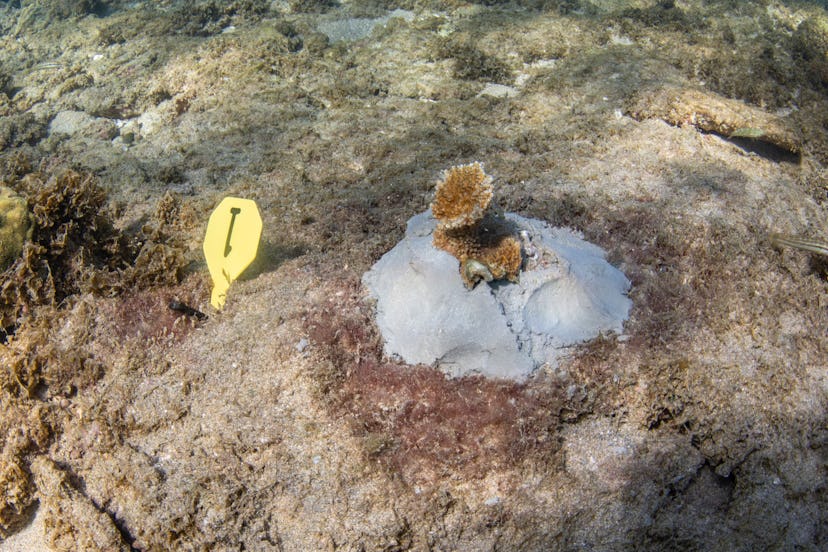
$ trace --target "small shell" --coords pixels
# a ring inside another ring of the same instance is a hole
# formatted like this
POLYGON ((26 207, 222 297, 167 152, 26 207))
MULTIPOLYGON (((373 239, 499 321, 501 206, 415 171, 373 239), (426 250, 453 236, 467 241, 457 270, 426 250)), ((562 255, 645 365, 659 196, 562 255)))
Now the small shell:
POLYGON ((490 282, 494 279, 491 270, 484 264, 474 259, 468 259, 462 263, 461 274, 468 289, 473 289, 480 280, 485 280, 486 282, 490 282))

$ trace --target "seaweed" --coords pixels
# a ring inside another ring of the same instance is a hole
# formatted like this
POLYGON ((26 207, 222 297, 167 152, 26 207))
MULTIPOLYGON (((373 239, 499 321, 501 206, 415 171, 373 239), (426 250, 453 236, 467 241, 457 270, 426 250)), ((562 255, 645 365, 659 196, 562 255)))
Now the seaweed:
POLYGON ((20 258, 6 270, 0 290, 0 321, 3 327, 11 326, 23 315, 40 306, 57 306, 71 296, 81 293, 92 293, 104 296, 118 295, 127 291, 161 285, 172 285, 181 281, 186 261, 183 254, 184 246, 171 237, 176 233, 170 230, 179 215, 180 200, 171 194, 164 196, 159 204, 153 223, 146 225, 133 236, 115 228, 107 194, 92 174, 66 170, 48 177, 40 173, 29 173, 13 182, 11 186, 27 197, 34 224, 32 239, 25 247, 20 258))
POLYGON ((48 12, 50 18, 54 17, 60 19, 72 17, 82 17, 88 15, 103 15, 106 11, 106 5, 108 2, 100 0, 40 0, 39 5, 48 12))
MULTIPOLYGON (((0 373, 0 387, 13 395, 28 397, 61 395, 69 396, 99 380, 105 369, 87 346, 93 339, 97 306, 92 306, 87 298, 123 296, 116 314, 129 307, 131 320, 150 320, 134 335, 142 340, 155 339, 171 333, 178 316, 171 314, 165 305, 172 298, 154 293, 146 296, 148 288, 173 286, 182 280, 185 264, 184 245, 169 236, 181 233, 182 217, 180 200, 170 193, 160 201, 153 221, 132 236, 115 228, 106 192, 92 174, 63 170, 49 176, 36 172, 12 180, 11 185, 27 199, 34 224, 31 238, 16 261, 4 272, 0 292, 0 320, 6 345, 1 351, 6 369, 0 373)), ((127 333, 124 315, 111 317, 122 336, 127 333)))
POLYGON ((30 173, 12 183, 13 188, 27 198, 34 225, 31 241, 25 245, 22 255, 4 274, 3 282, 0 286, 0 319, 4 327, 12 324, 23 314, 43 305, 57 305, 67 297, 90 287, 101 288, 112 284, 119 269, 124 269, 135 255, 135 246, 122 234, 115 230, 105 208, 107 195, 92 175, 69 171, 64 171, 49 178, 40 173, 30 173))
POLYGON ((22 254, 2 274, 0 289, 0 315, 3 343, 0 347, 0 400, 6 412, 0 423, 0 493, 0 540, 20 529, 37 503, 38 478, 32 476, 31 456, 47 447, 62 431, 71 399, 100 380, 110 367, 99 353, 121 351, 128 355, 141 354, 153 343, 172 344, 194 327, 194 322, 167 307, 172 299, 193 302, 198 293, 206 296, 205 282, 196 277, 176 288, 184 273, 183 237, 192 222, 177 196, 169 194, 163 197, 151 222, 131 234, 116 228, 106 192, 93 174, 61 169, 53 173, 30 172, 29 162, 17 155, 4 159, 4 182, 26 198, 34 227, 22 254))
POLYGON ((9 395, 29 399, 59 396, 68 397, 93 384, 103 375, 105 367, 90 350, 91 333, 94 326, 93 311, 87 303, 79 302, 71 311, 61 310, 51 306, 39 308, 31 314, 15 334, 13 339, 0 353, 5 369, 0 374, 0 387, 9 395))
POLYGON ((399 476, 409 485, 428 485, 460 475, 466 478, 484 477, 488 473, 532 458, 554 468, 559 465, 560 441, 556 434, 564 412, 584 411, 583 398, 555 382, 537 380, 529 384, 489 379, 479 376, 451 379, 435 368, 420 365, 410 366, 384 360, 378 331, 371 319, 370 308, 360 300, 359 283, 346 280, 334 282, 327 296, 338 298, 328 304, 314 306, 305 319, 305 325, 310 339, 326 359, 312 375, 322 400, 337 417, 344 416, 350 420, 353 431, 362 443, 366 460, 378 463, 399 476))
POLYGON ((443 39, 438 45, 434 56, 439 59, 452 59, 454 63, 453 76, 458 79, 463 80, 486 82, 492 82, 500 84, 511 84, 513 76, 512 71, 506 63, 494 56, 487 53, 480 49, 468 39, 456 38, 443 39))
POLYGON ((36 505, 35 484, 26 461, 26 456, 44 450, 53 436, 52 426, 56 423, 53 410, 46 406, 29 401, 10 401, 3 398, 4 415, 0 420, 0 489, 0 541, 20 529, 29 517, 31 509, 36 505))
POLYGON ((17 112, 4 113, 0 112, 3 116, 0 119, 0 151, 24 145, 35 145, 46 136, 47 132, 46 125, 39 121, 30 113, 15 113, 17 112))

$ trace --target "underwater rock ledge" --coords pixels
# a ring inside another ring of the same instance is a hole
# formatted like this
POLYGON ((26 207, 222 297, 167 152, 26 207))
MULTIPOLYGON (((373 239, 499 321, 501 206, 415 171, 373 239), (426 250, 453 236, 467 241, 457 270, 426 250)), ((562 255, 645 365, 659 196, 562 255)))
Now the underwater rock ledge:
POLYGON ((604 332, 621 332, 632 303, 626 294, 631 284, 622 272, 608 263, 601 248, 584 240, 572 229, 551 227, 545 222, 509 213, 505 216, 528 240, 526 265, 516 283, 500 281, 467 289, 457 269, 457 259, 433 246, 431 237, 438 224, 430 210, 410 218, 404 238, 363 275, 363 282, 376 302, 376 320, 384 340, 385 353, 411 364, 435 365, 450 377, 478 375, 522 381, 543 364, 555 366, 569 347, 593 338, 604 332))

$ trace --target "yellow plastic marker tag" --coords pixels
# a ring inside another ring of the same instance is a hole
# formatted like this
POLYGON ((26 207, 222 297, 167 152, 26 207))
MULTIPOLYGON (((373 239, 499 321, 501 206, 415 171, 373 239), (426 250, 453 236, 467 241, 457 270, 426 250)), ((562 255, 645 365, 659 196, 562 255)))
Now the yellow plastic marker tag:
POLYGON ((257 206, 253 200, 230 197, 225 197, 210 216, 203 245, 204 254, 214 286, 211 297, 211 305, 220 310, 224 305, 230 284, 239 277, 256 256, 262 229, 262 222, 257 206))

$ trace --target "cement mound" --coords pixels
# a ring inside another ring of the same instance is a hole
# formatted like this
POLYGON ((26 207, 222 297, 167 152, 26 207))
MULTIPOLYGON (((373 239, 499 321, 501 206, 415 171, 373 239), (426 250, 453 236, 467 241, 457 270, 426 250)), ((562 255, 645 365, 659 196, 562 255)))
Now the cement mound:
POLYGON ((631 284, 624 274, 607 262, 602 249, 580 238, 574 230, 551 227, 542 221, 511 214, 505 215, 524 235, 529 256, 518 283, 500 281, 479 285, 471 291, 464 286, 454 257, 433 247, 431 234, 437 225, 429 210, 409 220, 405 237, 364 275, 363 280, 377 304, 377 322, 385 342, 385 353, 411 364, 435 364, 448 375, 458 377, 475 374, 521 381, 544 363, 555 367, 568 348, 608 332, 621 333, 632 302, 625 296, 631 284))

